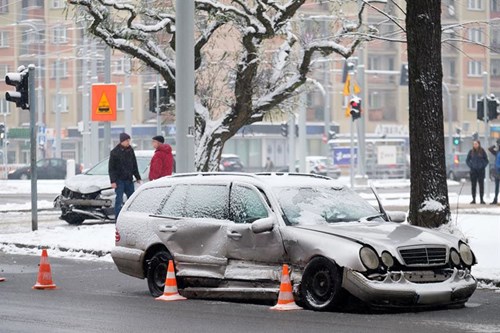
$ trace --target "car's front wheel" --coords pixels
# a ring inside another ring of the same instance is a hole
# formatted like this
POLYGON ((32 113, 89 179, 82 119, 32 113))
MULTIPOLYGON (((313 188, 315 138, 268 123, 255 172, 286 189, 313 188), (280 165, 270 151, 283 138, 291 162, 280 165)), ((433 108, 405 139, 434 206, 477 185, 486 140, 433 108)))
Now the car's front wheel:
POLYGON ((85 219, 86 218, 81 215, 74 213, 69 213, 71 214, 66 214, 63 218, 65 221, 71 225, 81 225, 84 221, 85 219))
POLYGON ((148 265, 147 276, 148 287, 151 295, 154 297, 158 297, 162 295, 164 291, 167 269, 168 265, 168 261, 172 259, 171 255, 167 251, 161 250, 154 255, 150 260, 148 265))
POLYGON ((340 303, 342 278, 341 270, 335 263, 328 259, 323 257, 316 257, 308 263, 303 273, 300 289, 302 303, 308 308, 317 311, 323 311, 330 310, 340 303))

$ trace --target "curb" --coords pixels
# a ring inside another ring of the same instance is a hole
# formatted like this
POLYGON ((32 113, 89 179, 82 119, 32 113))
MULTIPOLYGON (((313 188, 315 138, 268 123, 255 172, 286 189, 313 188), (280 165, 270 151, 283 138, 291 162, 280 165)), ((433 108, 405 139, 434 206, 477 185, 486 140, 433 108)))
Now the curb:
MULTIPOLYGON (((45 249, 56 250, 63 252, 81 252, 87 254, 94 255, 98 257, 103 257, 109 254, 111 254, 111 251, 92 250, 82 249, 76 249, 72 248, 47 246, 31 245, 16 243, 0 242, 0 245, 8 245, 23 249, 36 249, 41 250, 45 249)), ((77 259, 79 258, 74 258, 77 259)))

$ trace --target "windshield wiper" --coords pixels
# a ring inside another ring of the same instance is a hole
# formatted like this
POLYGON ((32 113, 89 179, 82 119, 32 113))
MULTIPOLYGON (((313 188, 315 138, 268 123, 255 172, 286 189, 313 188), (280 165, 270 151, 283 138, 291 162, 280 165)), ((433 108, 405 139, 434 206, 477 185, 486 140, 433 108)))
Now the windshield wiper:
POLYGON ((384 217, 386 215, 383 213, 379 213, 377 214, 371 215, 364 217, 363 217, 358 220, 358 222, 370 221, 376 218, 380 217, 384 217))

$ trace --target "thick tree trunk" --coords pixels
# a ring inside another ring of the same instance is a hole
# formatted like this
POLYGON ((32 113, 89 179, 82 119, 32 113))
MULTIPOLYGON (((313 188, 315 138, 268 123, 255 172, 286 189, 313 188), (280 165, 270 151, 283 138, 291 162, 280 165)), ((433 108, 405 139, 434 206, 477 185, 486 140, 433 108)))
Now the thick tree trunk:
POLYGON ((443 119, 442 91, 441 38, 441 0, 408 0, 406 21, 409 71, 409 119, 410 141, 411 171, 411 188, 409 220, 411 224, 427 227, 435 227, 449 222, 450 214, 446 176, 443 119))

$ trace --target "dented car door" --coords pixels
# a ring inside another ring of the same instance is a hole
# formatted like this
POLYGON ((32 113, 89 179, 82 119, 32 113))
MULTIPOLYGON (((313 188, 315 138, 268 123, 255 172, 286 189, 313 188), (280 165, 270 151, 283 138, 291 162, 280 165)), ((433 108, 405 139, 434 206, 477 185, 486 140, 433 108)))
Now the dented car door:
POLYGON ((156 218, 153 227, 155 232, 168 249, 175 259, 178 276, 214 278, 223 278, 226 267, 227 261, 225 254, 226 250, 225 237, 228 223, 227 217, 228 209, 229 186, 225 184, 191 184, 189 185, 179 185, 175 186, 156 218))

